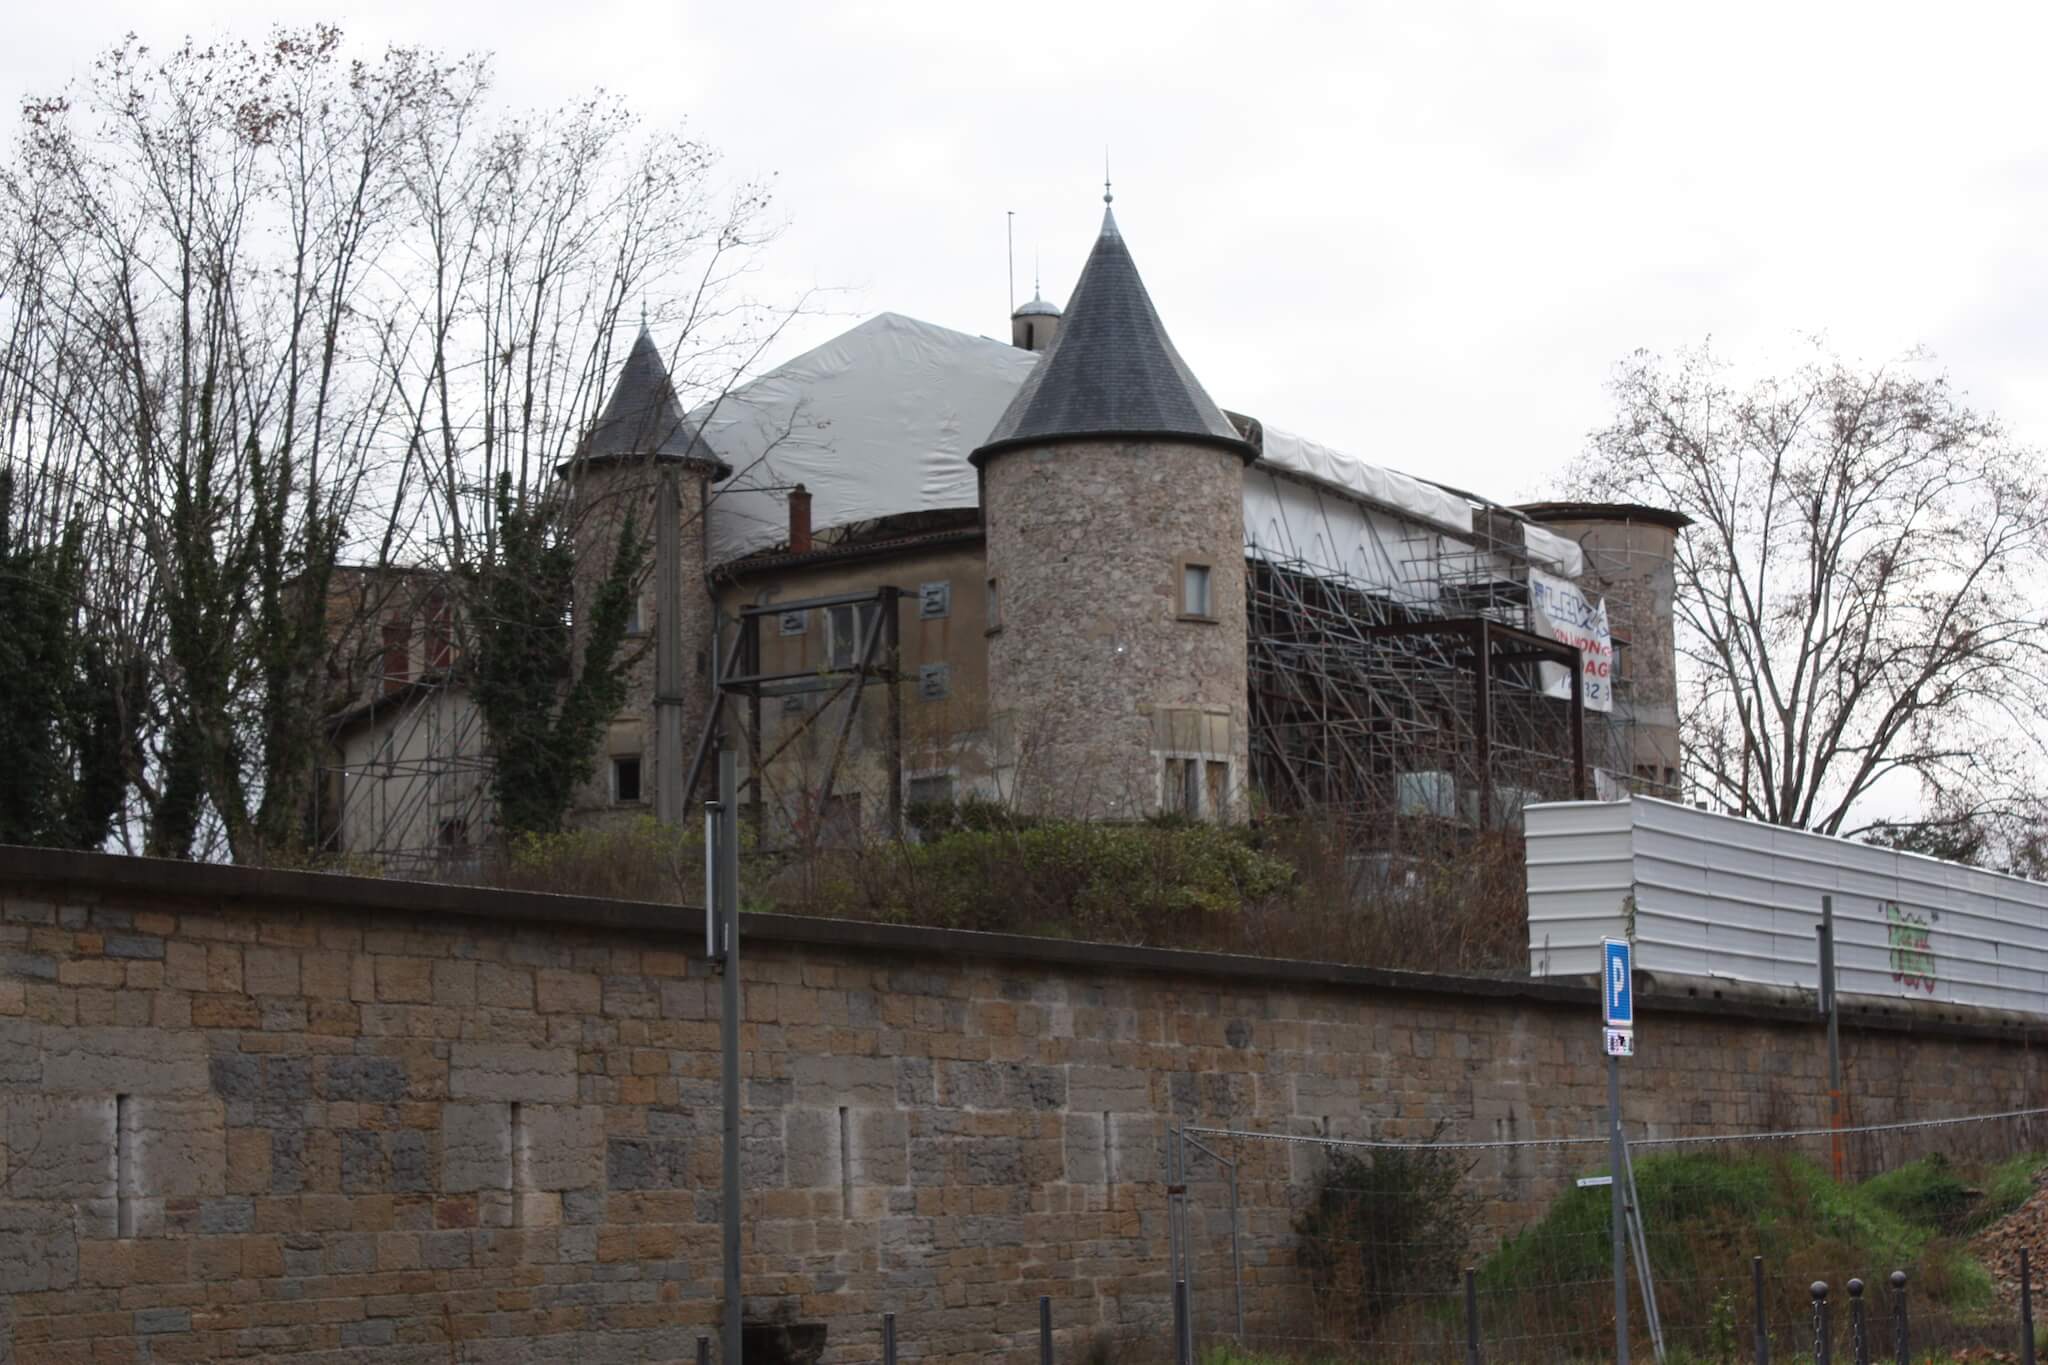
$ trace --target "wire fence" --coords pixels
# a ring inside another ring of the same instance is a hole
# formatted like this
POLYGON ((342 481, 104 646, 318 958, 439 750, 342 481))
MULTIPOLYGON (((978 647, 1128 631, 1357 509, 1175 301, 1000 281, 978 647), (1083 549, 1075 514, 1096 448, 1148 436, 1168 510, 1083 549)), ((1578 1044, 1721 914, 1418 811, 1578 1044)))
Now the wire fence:
MULTIPOLYGON (((1169 1151, 1170 1222, 1177 1279, 1186 1281, 1183 1358, 1213 1361, 1438 1361, 1587 1362, 1614 1359, 1616 1302, 1608 1139, 1604 1135, 1531 1142, 1465 1142, 1442 1130, 1431 1141, 1369 1141, 1187 1127, 1169 1151)), ((2033 1110, 1861 1127, 1634 1140, 1626 1145, 1624 1271, 1633 1359, 1668 1363, 1776 1359, 1895 1360, 1900 1331, 1910 1330, 1915 1360, 1947 1360, 1961 1352, 2020 1350, 2021 1257, 2039 1264, 2048 1235, 2048 1110, 2033 1110)))

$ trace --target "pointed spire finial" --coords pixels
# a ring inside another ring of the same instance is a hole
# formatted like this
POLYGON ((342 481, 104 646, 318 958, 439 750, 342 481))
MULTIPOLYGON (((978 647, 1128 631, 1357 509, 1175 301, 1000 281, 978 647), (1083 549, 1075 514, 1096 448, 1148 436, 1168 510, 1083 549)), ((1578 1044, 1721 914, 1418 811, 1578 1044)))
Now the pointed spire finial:
POLYGON ((1107 205, 1113 201, 1113 194, 1111 190, 1109 151, 1105 146, 1105 173, 1103 202, 1107 205))
POLYGON ((648 313, 647 306, 644 295, 640 307, 640 323, 643 330, 647 329, 648 321, 648 313))

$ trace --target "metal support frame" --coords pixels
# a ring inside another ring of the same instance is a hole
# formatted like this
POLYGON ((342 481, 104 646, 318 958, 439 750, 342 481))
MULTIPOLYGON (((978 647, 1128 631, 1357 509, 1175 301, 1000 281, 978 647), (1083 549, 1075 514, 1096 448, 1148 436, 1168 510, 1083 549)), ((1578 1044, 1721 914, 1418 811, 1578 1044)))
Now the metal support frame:
POLYGON ((735 697, 746 698, 745 740, 748 758, 747 805, 758 848, 766 832, 765 796, 771 765, 838 698, 849 698, 835 731, 830 757, 814 800, 820 815, 828 806, 867 687, 878 684, 887 688, 885 725, 889 792, 886 808, 890 830, 901 831, 904 805, 903 716, 900 605, 906 590, 885 585, 873 591, 837 594, 743 607, 729 620, 734 633, 714 682, 716 701, 699 743, 687 790, 694 791, 708 756, 724 729, 726 702, 735 697), (876 608, 847 664, 800 670, 766 671, 762 666, 761 622, 791 612, 871 605, 876 608), (826 703, 782 734, 773 748, 764 752, 762 699, 771 696, 825 692, 826 703))

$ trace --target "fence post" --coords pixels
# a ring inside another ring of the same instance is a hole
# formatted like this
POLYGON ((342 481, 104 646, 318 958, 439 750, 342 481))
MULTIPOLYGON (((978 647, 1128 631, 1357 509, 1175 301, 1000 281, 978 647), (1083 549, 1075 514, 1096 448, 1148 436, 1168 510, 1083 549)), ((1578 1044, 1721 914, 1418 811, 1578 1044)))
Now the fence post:
POLYGON ((1769 1345, 1764 1276, 1763 1259, 1760 1255, 1752 1258, 1755 1365, 1769 1365, 1769 1345))
POLYGON ((1851 1348, 1854 1365, 1870 1365, 1865 1329, 1865 1316, 1862 1295, 1865 1287, 1861 1278, 1851 1278, 1848 1282, 1851 1348))
POLYGON ((892 1311, 883 1314, 882 1335, 883 1365, 896 1365, 897 1356, 896 1337, 896 1316, 892 1311))
POLYGON ((2020 1311, 2021 1321, 2020 1340, 2022 1365, 2036 1365, 2035 1340, 2031 1301, 2031 1286, 2029 1249, 2023 1245, 2020 1249, 2020 1311))
POLYGON ((1814 1281, 1809 1289, 1813 1304, 1813 1359, 1816 1365, 1829 1365, 1831 1358, 1831 1326, 1828 1299, 1829 1287, 1824 1281, 1814 1281))
POLYGON ((1234 1158, 1228 1165, 1229 1177, 1230 1226, 1237 1344, 1242 1348, 1245 1332, 1245 1313, 1242 1263, 1239 1241, 1239 1200, 1237 1162, 1234 1158))
POLYGON ((1475 1268, 1469 1267, 1464 1272, 1465 1313, 1466 1323, 1466 1365, 1481 1365, 1480 1329, 1479 1324, 1475 1268))
POLYGON ((1894 1271, 1889 1278, 1893 1296, 1894 1351, 1897 1365, 1910 1365, 1909 1325, 1906 1295, 1907 1277, 1903 1271, 1894 1271))
POLYGON ((1040 1295, 1039 1302, 1040 1365, 1053 1365, 1053 1346, 1051 1300, 1049 1295, 1040 1295))

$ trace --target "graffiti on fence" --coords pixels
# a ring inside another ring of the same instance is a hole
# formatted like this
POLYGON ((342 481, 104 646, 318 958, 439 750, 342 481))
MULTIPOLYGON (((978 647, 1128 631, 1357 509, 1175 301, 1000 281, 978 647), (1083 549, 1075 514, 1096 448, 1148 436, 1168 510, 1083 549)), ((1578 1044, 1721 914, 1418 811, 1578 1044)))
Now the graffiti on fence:
POLYGON ((1894 901, 1883 904, 1886 918, 1891 973, 1893 981, 1911 990, 1917 989, 1933 994, 1936 983, 1936 958, 1932 949, 1929 922, 1921 916, 1904 910, 1894 901))

